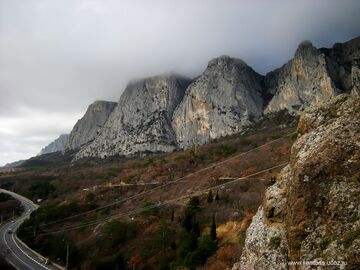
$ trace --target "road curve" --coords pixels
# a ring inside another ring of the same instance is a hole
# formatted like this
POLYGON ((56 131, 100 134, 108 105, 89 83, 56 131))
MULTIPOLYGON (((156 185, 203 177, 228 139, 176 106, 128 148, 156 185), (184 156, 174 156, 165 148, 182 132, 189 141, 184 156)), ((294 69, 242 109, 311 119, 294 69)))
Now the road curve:
POLYGON ((5 224, 0 227, 0 245, 2 253, 6 260, 10 263, 16 268, 20 270, 44 270, 61 269, 57 267, 52 265, 44 265, 44 258, 39 257, 34 253, 29 251, 27 247, 25 247, 23 243, 17 239, 16 235, 16 231, 23 222, 29 217, 31 213, 39 207, 30 200, 16 193, 2 189, 0 189, 0 193, 6 193, 10 195, 21 202, 22 206, 23 204, 24 212, 18 218, 5 224))

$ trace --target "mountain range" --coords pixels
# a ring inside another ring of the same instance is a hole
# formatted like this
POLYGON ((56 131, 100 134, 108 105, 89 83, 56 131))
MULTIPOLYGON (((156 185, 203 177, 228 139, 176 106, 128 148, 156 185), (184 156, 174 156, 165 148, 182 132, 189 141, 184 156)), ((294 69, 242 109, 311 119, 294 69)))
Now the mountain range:
POLYGON ((97 101, 90 105, 84 116, 76 124, 68 136, 63 135, 41 151, 41 154, 57 151, 76 151, 74 160, 90 157, 98 157, 103 158, 115 155, 129 155, 150 152, 169 152, 178 149, 187 149, 210 141, 217 138, 243 132, 266 115, 284 111, 297 115, 312 104, 327 101, 342 93, 352 92, 359 95, 360 73, 360 36, 347 42, 335 44, 332 48, 315 48, 310 41, 303 41, 298 47, 293 58, 287 63, 264 76, 256 72, 242 60, 224 56, 212 59, 205 70, 199 77, 192 79, 176 74, 170 73, 130 82, 122 94, 118 102, 97 101))

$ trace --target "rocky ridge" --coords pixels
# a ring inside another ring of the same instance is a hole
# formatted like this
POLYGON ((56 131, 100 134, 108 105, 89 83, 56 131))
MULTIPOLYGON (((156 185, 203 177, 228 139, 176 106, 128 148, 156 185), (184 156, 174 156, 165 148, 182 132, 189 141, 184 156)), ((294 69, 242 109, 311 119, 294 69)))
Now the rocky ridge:
POLYGON ((299 45, 294 58, 282 67, 274 71, 267 74, 265 80, 266 87, 270 93, 274 95, 265 110, 265 114, 282 110, 286 110, 294 114, 298 113, 313 103, 321 101, 325 101, 330 99, 341 93, 336 87, 330 76, 327 67, 326 56, 313 46, 311 42, 305 41, 299 45))
POLYGON ((63 152, 65 149, 65 145, 66 145, 69 138, 69 135, 67 134, 62 134, 56 139, 48 145, 42 149, 38 155, 42 155, 54 152, 63 152))
POLYGON ((264 105, 263 89, 262 85, 263 77, 251 69, 246 63, 239 59, 234 59, 227 56, 223 56, 214 59, 209 62, 208 66, 202 75, 188 87, 184 98, 176 110, 172 122, 172 126, 176 135, 177 142, 180 148, 188 148, 194 145, 202 144, 212 139, 240 132, 246 127, 258 120, 262 113, 264 105))
POLYGON ((360 51, 360 37, 341 44, 336 44, 331 48, 316 48, 308 41, 300 44, 293 59, 283 66, 263 76, 257 73, 242 60, 223 56, 211 60, 202 75, 192 81, 176 74, 166 74, 130 83, 120 98, 118 107, 115 103, 105 102, 92 104, 85 115, 75 126, 66 147, 67 150, 79 150, 76 159, 87 157, 105 157, 113 155, 129 155, 142 152, 165 152, 186 148, 205 143, 213 139, 242 132, 255 123, 264 116, 284 110, 296 115, 312 104, 327 101, 342 93, 351 93, 359 95, 360 71, 359 67, 360 51))
POLYGON ((114 155, 128 155, 140 152, 168 152, 176 149, 176 138, 174 132, 171 127, 171 120, 175 109, 182 99, 186 88, 190 83, 190 79, 174 74, 166 74, 136 81, 129 84, 121 96, 117 107, 110 116, 97 138, 87 146, 81 149, 75 158, 80 158, 90 156, 104 157, 114 155))
POLYGON ((316 269, 304 262, 309 262, 321 265, 327 262, 334 261, 343 262, 342 266, 328 264, 326 269, 352 269, 360 264, 360 170, 360 97, 353 95, 344 94, 324 104, 307 109, 301 116, 298 128, 298 137, 292 148, 290 162, 281 172, 275 184, 267 189, 262 205, 254 216, 251 224, 247 231, 245 243, 240 262, 233 266, 232 270, 245 269, 316 269), (290 266, 291 262, 302 262, 302 265, 290 266))
POLYGON ((88 108, 85 114, 82 118, 77 121, 70 134, 66 146, 66 150, 74 150, 79 149, 96 138, 99 132, 103 127, 109 116, 114 109, 118 104, 114 102, 102 101, 94 101, 88 108))

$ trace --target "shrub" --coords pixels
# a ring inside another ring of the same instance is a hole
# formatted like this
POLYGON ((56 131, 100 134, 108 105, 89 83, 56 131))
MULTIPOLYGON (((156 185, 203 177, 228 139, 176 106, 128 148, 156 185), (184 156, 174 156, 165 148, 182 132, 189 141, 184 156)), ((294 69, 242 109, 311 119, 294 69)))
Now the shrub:
POLYGON ((275 236, 271 238, 269 243, 269 247, 273 248, 271 249, 276 249, 280 246, 281 242, 281 238, 279 236, 275 236))
POLYGON ((332 236, 327 236, 323 238, 320 243, 320 249, 323 251, 327 248, 330 243, 336 239, 332 236))
POLYGON ((171 246, 174 241, 173 235, 174 237, 174 231, 171 230, 168 226, 168 225, 164 219, 162 219, 159 224, 156 230, 155 235, 155 246, 160 249, 164 250, 170 246, 171 246))
POLYGON ((157 206, 154 203, 147 201, 143 203, 142 206, 140 214, 146 216, 155 215, 157 214, 159 210, 157 206))
POLYGON ((216 252, 217 248, 217 243, 208 235, 202 235, 198 240, 198 246, 196 250, 188 254, 185 259, 185 265, 191 269, 195 269, 197 265, 198 266, 205 263, 208 257, 209 257, 216 252))
POLYGON ((216 154, 220 156, 228 156, 234 154, 236 151, 237 153, 237 148, 231 145, 220 145, 216 150, 216 154))
POLYGON ((360 238, 360 230, 358 230, 349 232, 345 235, 344 244, 345 248, 349 248, 352 244, 357 238, 360 238))

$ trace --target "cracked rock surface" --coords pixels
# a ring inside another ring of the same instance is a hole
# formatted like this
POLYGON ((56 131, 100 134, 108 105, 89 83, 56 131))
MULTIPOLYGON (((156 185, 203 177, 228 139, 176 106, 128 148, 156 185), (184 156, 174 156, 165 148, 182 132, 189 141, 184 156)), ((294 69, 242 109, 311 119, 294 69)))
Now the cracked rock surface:
POLYGON ((348 265, 328 265, 326 269, 353 269, 360 264, 360 110, 360 98, 355 95, 343 94, 326 103, 311 107, 301 114, 298 130, 298 137, 292 148, 290 163, 280 173, 277 182, 266 191, 264 200, 247 231, 244 249, 239 262, 233 266, 233 270, 242 269, 325 269, 307 265, 289 266, 288 261, 304 261, 318 262, 343 261, 348 265))

